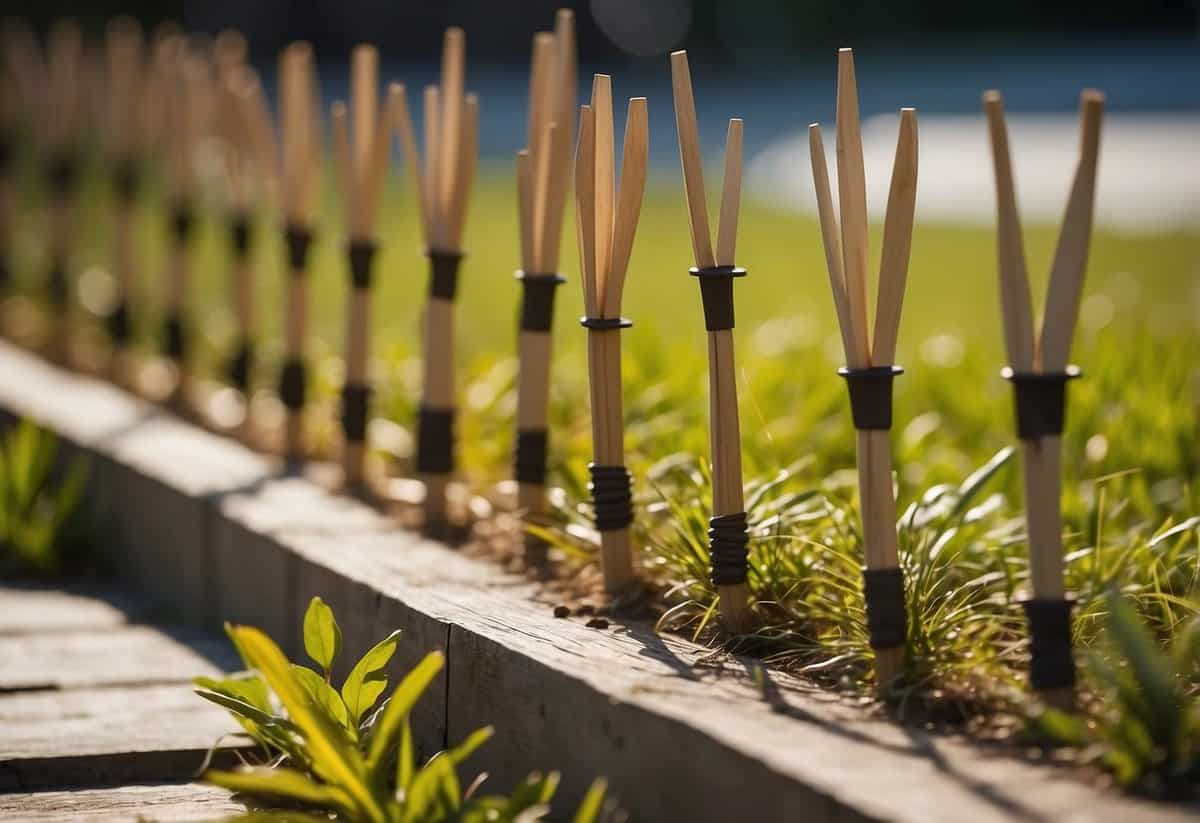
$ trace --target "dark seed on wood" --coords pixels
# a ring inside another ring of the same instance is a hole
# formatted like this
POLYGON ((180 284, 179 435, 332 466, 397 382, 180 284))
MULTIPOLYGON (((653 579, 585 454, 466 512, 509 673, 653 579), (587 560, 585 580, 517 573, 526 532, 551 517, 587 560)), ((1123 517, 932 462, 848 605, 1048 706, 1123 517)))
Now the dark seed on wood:
POLYGON ((587 621, 586 626, 590 628, 601 629, 607 629, 609 626, 609 622, 606 618, 600 617, 596 617, 587 621))
POLYGON ((553 611, 554 617, 559 618, 566 618, 570 616, 571 611, 569 607, 565 605, 556 605, 553 611))

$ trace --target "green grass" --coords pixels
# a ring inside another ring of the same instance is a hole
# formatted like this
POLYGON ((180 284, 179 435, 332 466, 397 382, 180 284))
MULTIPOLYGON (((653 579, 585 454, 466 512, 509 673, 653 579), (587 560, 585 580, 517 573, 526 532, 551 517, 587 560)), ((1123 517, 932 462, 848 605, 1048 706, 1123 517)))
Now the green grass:
MULTIPOLYGON (((959 695, 958 707, 1010 699, 1021 682, 1022 620, 1014 599, 1027 580, 1018 457, 1004 450, 1014 442, 1010 390, 997 374, 1003 362, 992 229, 917 223, 898 356, 908 373, 898 381, 893 441, 902 552, 913 615, 907 695, 959 695)), ((1105 620, 1104 592, 1122 590, 1164 645, 1197 612, 1200 560, 1198 407, 1200 232, 1142 236, 1097 231, 1073 358, 1087 375, 1071 388, 1068 431, 1064 439, 1064 515, 1068 581, 1080 599, 1075 628, 1079 642, 1092 647, 1105 620)), ((871 677, 858 574, 861 557, 854 477, 854 443, 844 386, 835 374, 839 346, 817 227, 812 219, 750 204, 743 209, 738 258, 751 275, 737 284, 737 346, 745 474, 753 529, 751 586, 765 624, 756 634, 757 650, 779 664, 842 687, 860 689, 871 677)), ((623 310, 636 324, 623 338, 628 459, 641 503, 637 531, 645 573, 665 588, 664 624, 714 642, 715 594, 707 579, 705 530, 708 512, 705 347, 698 289, 685 270, 692 263, 680 182, 669 177, 652 181, 635 245, 623 310)), ((508 476, 514 398, 517 230, 510 174, 485 169, 471 204, 459 311, 460 459, 466 477, 480 490, 508 476)), ((376 412, 410 426, 419 394, 419 316, 428 282, 409 193, 393 186, 384 203, 374 314, 376 412)), ((570 279, 557 304, 551 413, 556 543, 583 562, 593 562, 584 477, 590 446, 581 297, 569 214, 561 269, 570 279)), ((323 398, 331 404, 337 381, 346 277, 331 197, 314 257, 314 320, 323 398)), ((214 221, 205 222, 197 251, 197 318, 203 321, 203 357, 210 368, 233 332, 224 295, 225 242, 214 221)), ((274 386, 281 309, 281 249, 273 232, 258 250, 265 386, 274 386)), ((85 234, 74 269, 106 265, 104 199, 94 183, 81 220, 85 234)), ((148 323, 162 277, 162 213, 148 211, 140 229, 148 323)), ((1025 237, 1035 295, 1043 294, 1057 228, 1031 225, 1025 237)), ((29 279, 40 255, 41 212, 21 212, 17 269, 29 279)))

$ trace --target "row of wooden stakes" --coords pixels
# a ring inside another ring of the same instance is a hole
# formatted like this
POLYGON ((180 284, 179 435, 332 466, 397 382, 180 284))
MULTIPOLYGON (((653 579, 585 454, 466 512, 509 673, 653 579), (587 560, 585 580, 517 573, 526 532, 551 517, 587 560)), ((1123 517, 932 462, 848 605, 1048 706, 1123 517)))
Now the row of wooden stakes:
MULTIPOLYGON (((250 214, 266 198, 281 214, 288 262, 284 362, 278 392, 288 411, 284 452, 290 459, 304 458, 308 252, 316 221, 314 202, 322 123, 312 49, 302 42, 289 46, 279 58, 278 114, 273 114, 246 56, 245 40, 230 31, 201 47, 173 28, 159 30, 147 48, 135 23, 122 19, 109 26, 103 52, 106 69, 104 145, 115 173, 114 267, 119 296, 108 325, 120 356, 129 342, 134 253, 131 239, 139 172, 150 158, 159 161, 168 182, 171 240, 166 289, 166 353, 177 367, 176 397, 187 398, 190 231, 197 194, 196 148, 207 134, 221 138, 234 266, 230 283, 240 339, 228 374, 236 389, 246 392, 255 339, 250 214)), ((548 443, 547 415, 554 294, 559 283, 560 238, 568 194, 573 187, 588 346, 594 458, 589 468, 604 585, 614 594, 635 583, 632 478, 624 466, 620 331, 632 325, 620 312, 642 202, 648 157, 647 100, 628 101, 621 170, 616 170, 612 80, 595 74, 590 102, 576 108, 577 66, 573 15, 561 9, 553 30, 534 35, 529 95, 528 144, 516 157, 522 300, 518 338, 519 372, 514 469, 520 510, 534 523, 544 513, 548 443)), ((454 471, 454 307, 468 201, 478 155, 478 98, 465 91, 465 35, 453 27, 445 33, 440 83, 423 91, 423 141, 419 147, 404 85, 391 83, 380 97, 378 53, 366 44, 352 52, 350 101, 330 108, 335 161, 342 194, 349 276, 342 414, 344 483, 351 490, 366 487, 369 314, 380 193, 397 137, 424 236, 431 277, 424 324, 424 388, 417 424, 417 472, 425 483, 425 524, 432 529, 446 522, 446 485, 454 471)), ((873 328, 869 332, 866 188, 853 55, 845 48, 838 55, 836 146, 838 206, 835 211, 820 127, 809 126, 812 171, 830 284, 846 357, 845 377, 856 430, 864 555, 864 595, 878 683, 885 686, 904 672, 908 617, 896 529, 890 441, 895 355, 914 221, 918 165, 917 112, 901 108, 897 149, 886 210, 873 328)), ((1070 601, 1063 587, 1059 475, 1066 382, 1080 373, 1068 363, 1089 244, 1103 96, 1088 90, 1082 96, 1081 154, 1053 265, 1045 311, 1035 332, 1001 98, 996 91, 984 95, 996 175, 1000 288, 1018 432, 1023 447, 1032 593, 1025 605, 1031 629, 1031 685, 1050 701, 1069 703, 1075 676, 1070 643, 1070 601)), ((671 54, 674 105, 695 265, 689 270, 700 286, 708 348, 712 470, 711 561, 724 624, 730 632, 747 631, 755 620, 747 583, 750 531, 744 505, 734 348, 733 282, 747 273, 734 262, 743 164, 741 119, 729 120, 715 245, 709 224, 692 87, 686 52, 671 54)), ((44 56, 24 29, 7 29, 4 133, 9 139, 23 120, 46 160, 51 219, 49 291, 59 318, 70 308, 65 263, 70 253, 83 99, 80 82, 85 50, 77 27, 56 27, 44 56)), ((11 213, 12 173, 0 182, 0 218, 11 213)), ((525 548, 530 563, 544 562, 545 546, 530 534, 525 548)))

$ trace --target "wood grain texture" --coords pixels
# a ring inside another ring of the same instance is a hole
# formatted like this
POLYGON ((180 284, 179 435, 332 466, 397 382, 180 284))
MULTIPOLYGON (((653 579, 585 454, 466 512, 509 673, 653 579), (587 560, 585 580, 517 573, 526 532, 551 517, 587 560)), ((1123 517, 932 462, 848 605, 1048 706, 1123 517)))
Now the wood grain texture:
POLYGON ((156 823, 196 823, 221 819, 246 812, 246 807, 232 799, 229 791, 196 783, 156 783, 111 788, 0 794, 0 817, 9 823, 45 823, 68 820, 84 823, 127 823, 132 820, 144 820, 156 823))
POLYGON ((722 192, 718 223, 718 234, 715 259, 718 266, 734 266, 736 241, 743 169, 743 120, 736 118, 729 120, 726 143, 722 192))
POLYGON ((898 140, 884 224, 874 332, 872 340, 872 361, 874 365, 890 365, 894 363, 911 248, 917 188, 918 156, 917 118, 914 108, 901 109, 898 140))
POLYGON ((868 243, 865 175, 855 73, 852 49, 839 49, 837 100, 836 145, 839 195, 841 242, 848 305, 858 351, 865 354, 868 366, 874 364, 868 333, 868 243))
POLYGON ((828 273, 846 361, 850 367, 860 368, 866 364, 865 354, 857 348, 858 339, 853 331, 842 261, 841 243, 837 217, 834 210, 822 135, 819 124, 814 123, 809 126, 810 156, 819 221, 828 273))
POLYGON ((708 268, 716 265, 709 227, 703 177, 702 159, 700 149, 693 91, 686 50, 671 53, 672 84, 676 124, 689 216, 689 223, 696 265, 701 268, 708 268))

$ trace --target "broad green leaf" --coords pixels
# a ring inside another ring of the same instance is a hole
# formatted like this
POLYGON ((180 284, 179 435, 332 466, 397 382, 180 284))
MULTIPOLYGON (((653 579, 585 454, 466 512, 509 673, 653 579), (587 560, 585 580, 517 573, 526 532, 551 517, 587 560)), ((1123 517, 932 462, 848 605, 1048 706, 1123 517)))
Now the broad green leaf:
POLYGON ((236 697, 252 705, 267 714, 274 714, 274 708, 271 702, 269 689, 260 677, 247 673, 244 673, 221 679, 202 677, 193 678, 193 683, 197 686, 236 697))
POLYGON ((367 759, 367 766, 374 778, 378 777, 380 768, 390 752, 397 744, 403 724, 418 699, 444 666, 444 655, 439 651, 429 653, 397 686, 373 729, 367 759))
POLYGON ((303 621, 303 636, 306 653, 324 670, 327 681, 335 659, 340 652, 342 639, 340 629, 329 606, 324 603, 320 597, 314 596, 310 602, 303 621))
POLYGON ((333 809, 353 816, 357 810, 352 800, 340 787, 318 784, 302 773, 289 768, 247 767, 234 772, 224 771, 207 771, 204 776, 204 780, 234 792, 295 801, 306 805, 333 809))
POLYGON ((356 748, 342 743, 343 734, 315 707, 307 691, 294 679, 287 659, 270 638, 260 631, 250 627, 237 627, 233 631, 237 644, 251 665, 263 676, 306 739, 314 768, 328 781, 342 787, 353 800, 364 820, 386 823, 386 815, 366 785, 364 764, 356 748))
POLYGON ((574 823, 596 823, 601 813, 608 783, 602 778, 598 778, 593 782, 578 809, 574 818, 574 823))
POLYGON ((385 668, 395 652, 400 631, 396 630, 383 640, 378 643, 361 658, 348 675, 341 688, 341 695, 355 728, 361 722, 362 718, 371 708, 385 689, 387 684, 385 668))
POLYGON ((195 688, 195 693, 203 698, 220 706, 234 714, 260 724, 268 724, 273 722, 275 718, 251 704, 239 698, 220 691, 203 688, 195 688))
POLYGON ((461 788, 452 760, 442 752, 432 758, 414 777, 404 797, 404 820, 413 822, 443 820, 450 817, 461 805, 461 788))
POLYGON ((480 746, 493 736, 495 727, 487 726, 473 732, 459 745, 447 751, 447 754, 455 766, 459 766, 480 746))
POLYGON ((316 703, 328 714, 329 718, 346 731, 353 740, 357 737, 356 725, 352 726, 348 721, 347 709, 338 693, 312 669, 295 664, 291 664, 292 673, 299 683, 307 690, 316 703))

